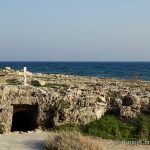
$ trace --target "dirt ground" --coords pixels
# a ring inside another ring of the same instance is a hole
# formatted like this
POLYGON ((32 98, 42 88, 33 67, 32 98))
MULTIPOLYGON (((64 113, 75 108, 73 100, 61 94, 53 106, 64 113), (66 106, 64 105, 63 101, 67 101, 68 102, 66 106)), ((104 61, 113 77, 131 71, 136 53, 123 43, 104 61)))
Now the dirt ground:
POLYGON ((118 142, 113 141, 109 140, 98 139, 100 143, 100 146, 101 150, 150 150, 150 145, 145 145, 135 144, 131 143, 133 144, 127 144, 128 142, 126 141, 118 142), (126 142, 126 144, 124 143, 126 142))
MULTIPOLYGON (((44 132, 32 132, 30 133, 20 133, 22 134, 16 133, 11 133, 3 135, 0 135, 0 150, 46 150, 46 148, 44 142, 47 138, 47 135, 52 133, 44 132)), ((98 140, 99 144, 100 144, 101 150, 150 150, 150 145, 137 145, 125 144, 122 142, 116 142, 109 140, 105 140, 97 138, 97 139, 94 140, 98 140)))
POLYGON ((46 150, 44 143, 44 142, 47 137, 47 133, 43 132, 39 132, 41 133, 24 133, 20 134, 16 133, 4 134, 6 135, 0 135, 0 150, 46 150))

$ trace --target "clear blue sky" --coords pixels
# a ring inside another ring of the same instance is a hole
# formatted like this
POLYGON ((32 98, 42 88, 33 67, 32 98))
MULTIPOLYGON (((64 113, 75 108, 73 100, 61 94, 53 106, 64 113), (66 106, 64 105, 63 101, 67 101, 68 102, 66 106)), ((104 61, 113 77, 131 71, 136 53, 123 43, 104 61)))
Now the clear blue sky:
POLYGON ((0 60, 3 61, 26 61, 38 61, 36 60, 45 61, 150 61, 150 0, 0 0, 0 60))

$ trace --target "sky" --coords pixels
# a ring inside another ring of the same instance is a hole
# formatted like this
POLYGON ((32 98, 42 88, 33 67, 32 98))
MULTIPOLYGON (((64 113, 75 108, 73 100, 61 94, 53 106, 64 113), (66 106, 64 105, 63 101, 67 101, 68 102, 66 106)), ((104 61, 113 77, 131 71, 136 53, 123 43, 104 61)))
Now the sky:
POLYGON ((150 61, 150 0, 23 0, 0 0, 0 61, 150 61))

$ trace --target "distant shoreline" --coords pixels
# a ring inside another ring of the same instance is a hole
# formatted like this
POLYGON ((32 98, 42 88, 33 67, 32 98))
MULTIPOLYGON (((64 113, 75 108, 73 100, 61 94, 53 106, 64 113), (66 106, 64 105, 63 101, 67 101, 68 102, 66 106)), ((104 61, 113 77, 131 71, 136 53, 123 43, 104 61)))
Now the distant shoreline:
POLYGON ((15 69, 16 70, 20 70, 24 67, 26 66, 30 72, 37 73, 56 74, 74 75, 77 76, 85 76, 103 78, 113 78, 129 80, 136 79, 134 78, 146 81, 150 81, 150 62, 95 62, 97 61, 89 62, 71 62, 67 61, 63 62, 51 61, 47 62, 45 61, 38 62, 34 61, 32 62, 28 61, 24 62, 22 61, 6 62, 8 61, 2 62, 1 60, 0 64, 0 68, 4 68, 10 66, 10 67, 15 69))
POLYGON ((17 60, 15 61, 0 61, 0 63, 7 62, 11 63, 18 62, 22 62, 29 63, 27 62, 31 63, 29 62, 35 63, 33 62, 37 63, 38 62, 43 63, 41 62, 46 63, 44 62, 50 63, 54 63, 52 62, 57 63, 57 62, 60 63, 60 62, 67 63, 150 63, 150 61, 46 61, 40 60, 42 61, 38 60, 33 61, 35 60, 31 61, 33 60, 27 61, 17 60))

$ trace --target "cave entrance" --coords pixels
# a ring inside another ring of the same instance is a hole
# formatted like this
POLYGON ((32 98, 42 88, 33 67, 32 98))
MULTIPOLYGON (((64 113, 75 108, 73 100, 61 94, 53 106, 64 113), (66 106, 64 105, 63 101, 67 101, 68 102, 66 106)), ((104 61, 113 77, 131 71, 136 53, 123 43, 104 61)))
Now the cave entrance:
POLYGON ((133 99, 131 97, 125 96, 122 100, 122 105, 125 106, 129 106, 133 105, 133 99))
POLYGON ((38 105, 15 105, 14 107, 13 105, 13 110, 12 125, 11 131, 13 132, 14 131, 21 131, 25 132, 35 130, 37 128, 37 124, 38 110, 38 105))

